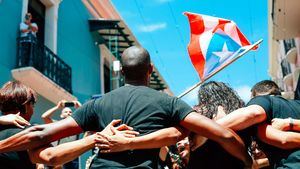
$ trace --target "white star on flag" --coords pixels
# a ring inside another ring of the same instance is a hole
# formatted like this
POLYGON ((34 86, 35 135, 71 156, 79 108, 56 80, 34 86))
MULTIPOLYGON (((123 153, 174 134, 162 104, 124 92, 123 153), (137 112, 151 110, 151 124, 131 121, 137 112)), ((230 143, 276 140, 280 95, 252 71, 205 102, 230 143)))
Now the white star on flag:
POLYGON ((218 62, 222 62, 223 61, 233 54, 235 52, 229 51, 228 52, 228 48, 226 42, 225 42, 223 46, 222 51, 218 52, 212 52, 212 53, 220 58, 220 61, 218 62))

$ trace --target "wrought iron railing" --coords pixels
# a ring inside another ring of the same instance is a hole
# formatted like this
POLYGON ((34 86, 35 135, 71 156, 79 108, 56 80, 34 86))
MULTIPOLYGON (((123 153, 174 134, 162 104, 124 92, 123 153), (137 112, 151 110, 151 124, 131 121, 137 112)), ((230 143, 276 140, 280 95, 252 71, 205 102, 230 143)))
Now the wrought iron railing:
POLYGON ((39 71, 60 86, 72 94, 72 81, 71 83, 72 72, 71 67, 68 65, 48 48, 44 45, 37 42, 36 38, 33 36, 26 37, 21 37, 17 39, 17 64, 16 66, 17 68, 30 66, 33 67, 39 71))

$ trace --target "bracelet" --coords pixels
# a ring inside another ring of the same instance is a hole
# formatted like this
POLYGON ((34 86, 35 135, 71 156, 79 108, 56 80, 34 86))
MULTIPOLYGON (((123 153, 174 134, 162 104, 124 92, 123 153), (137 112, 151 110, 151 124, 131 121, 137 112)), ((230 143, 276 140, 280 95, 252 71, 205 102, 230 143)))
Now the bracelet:
POLYGON ((290 116, 289 118, 289 124, 290 130, 293 130, 294 124, 294 122, 292 118, 290 116))

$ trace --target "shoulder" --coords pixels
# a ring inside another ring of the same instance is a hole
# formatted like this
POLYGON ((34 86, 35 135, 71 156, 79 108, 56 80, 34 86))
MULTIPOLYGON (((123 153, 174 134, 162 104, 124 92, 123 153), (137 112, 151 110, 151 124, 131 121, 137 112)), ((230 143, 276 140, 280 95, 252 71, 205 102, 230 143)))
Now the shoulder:
POLYGON ((264 96, 257 96, 253 98, 248 102, 247 106, 254 105, 258 105, 263 106, 261 105, 266 105, 270 104, 272 100, 272 96, 266 95, 264 96))
POLYGON ((99 99, 94 99, 90 100, 85 103, 75 111, 79 111, 85 109, 93 109, 96 104, 100 104, 98 103, 103 99, 101 98, 97 98, 99 99))
POLYGON ((7 138, 13 135, 22 131, 24 130, 19 128, 18 128, 14 126, 4 126, 6 127, 1 127, 0 131, 1 129, 0 136, 0 140, 3 139, 7 138))

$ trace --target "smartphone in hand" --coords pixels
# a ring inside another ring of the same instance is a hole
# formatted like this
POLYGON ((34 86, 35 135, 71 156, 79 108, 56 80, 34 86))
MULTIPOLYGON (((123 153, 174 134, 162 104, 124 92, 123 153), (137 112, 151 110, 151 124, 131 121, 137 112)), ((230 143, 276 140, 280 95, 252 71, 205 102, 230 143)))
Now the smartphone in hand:
POLYGON ((64 105, 66 107, 74 107, 75 106, 74 102, 65 102, 64 105))

